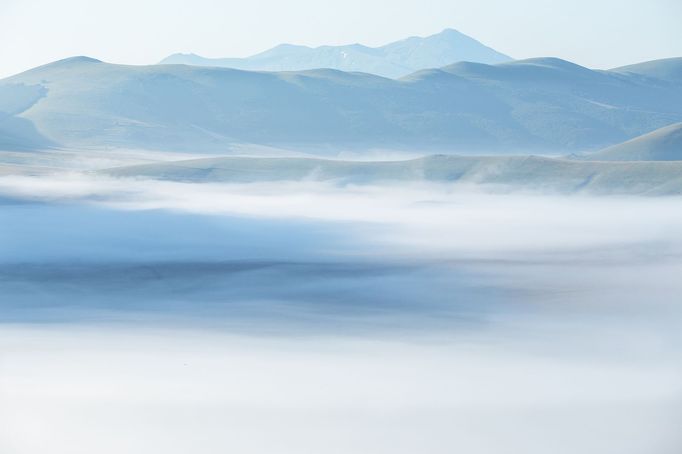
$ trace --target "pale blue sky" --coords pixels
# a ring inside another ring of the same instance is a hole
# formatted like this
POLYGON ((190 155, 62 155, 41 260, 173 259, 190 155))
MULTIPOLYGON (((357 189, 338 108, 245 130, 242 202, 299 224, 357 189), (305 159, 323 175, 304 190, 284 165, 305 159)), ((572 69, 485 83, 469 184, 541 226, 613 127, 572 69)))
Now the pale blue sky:
POLYGON ((360 43, 378 45, 412 35, 428 35, 449 27, 457 29, 500 51, 517 58, 540 56, 558 56, 590 67, 605 68, 647 60, 682 55, 682 0, 430 0, 408 1, 382 0, 256 0, 242 1, 196 0, 188 1, 170 0, 0 0, 0 78, 47 62, 74 55, 86 55, 112 62, 137 64, 154 63, 173 52, 194 52, 208 57, 245 56, 284 42, 310 45, 360 43))

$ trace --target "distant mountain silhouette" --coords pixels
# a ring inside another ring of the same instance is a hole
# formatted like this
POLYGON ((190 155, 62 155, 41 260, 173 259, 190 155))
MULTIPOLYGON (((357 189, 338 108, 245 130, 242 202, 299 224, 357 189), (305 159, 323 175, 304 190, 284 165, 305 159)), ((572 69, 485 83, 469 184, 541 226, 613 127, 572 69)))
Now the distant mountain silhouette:
POLYGON ((364 72, 391 78, 397 78, 421 69, 445 66, 458 61, 469 61, 494 64, 511 60, 512 59, 453 29, 446 29, 440 33, 426 37, 412 37, 379 47, 373 48, 358 44, 339 46, 322 46, 314 48, 288 44, 283 44, 266 51, 247 58, 206 58, 193 54, 174 54, 162 60, 160 64, 184 64, 202 66, 215 66, 249 70, 270 71, 296 71, 325 68, 346 71, 364 72))
POLYGON ((539 58, 492 65, 462 62, 436 69, 421 70, 397 81, 364 73, 351 73, 328 69, 294 72, 254 72, 223 68, 176 65, 131 66, 109 64, 85 57, 76 57, 45 65, 0 81, 0 111, 12 121, 25 123, 26 143, 43 140, 64 147, 113 147, 204 152, 224 151, 233 143, 294 147, 309 151, 380 148, 476 153, 489 152, 557 152, 566 153, 600 149, 682 120, 682 86, 665 80, 625 71, 594 71, 557 58, 539 58))

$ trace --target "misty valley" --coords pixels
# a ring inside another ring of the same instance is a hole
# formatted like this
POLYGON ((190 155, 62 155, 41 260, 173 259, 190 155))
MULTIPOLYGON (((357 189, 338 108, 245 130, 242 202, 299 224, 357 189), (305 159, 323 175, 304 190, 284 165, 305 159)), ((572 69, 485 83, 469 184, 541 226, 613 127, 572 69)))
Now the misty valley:
POLYGON ((310 47, 284 44, 246 58, 209 58, 178 52, 153 65, 120 65, 88 57, 70 57, 0 80, 0 452, 10 454, 162 453, 487 454, 678 454, 682 445, 682 121, 682 57, 657 60, 609 69, 590 69, 559 58, 513 59, 453 29, 426 37, 413 37, 376 47, 360 45, 310 47))

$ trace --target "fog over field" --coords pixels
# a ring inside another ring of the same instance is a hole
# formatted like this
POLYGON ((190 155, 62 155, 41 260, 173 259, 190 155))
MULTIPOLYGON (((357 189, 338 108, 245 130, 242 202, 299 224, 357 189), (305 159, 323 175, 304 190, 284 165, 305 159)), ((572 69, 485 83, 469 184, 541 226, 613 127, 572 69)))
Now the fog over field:
POLYGON ((520 190, 502 193, 430 182, 351 185, 314 181, 203 184, 103 176, 91 173, 57 172, 46 176, 14 175, 0 177, 2 352, 0 359, 0 449, 8 453, 169 452, 368 452, 377 453, 450 452, 677 453, 682 410, 680 308, 682 261, 682 214, 679 197, 549 195, 520 190))
POLYGON ((682 66, 679 0, 594 4, 537 0, 415 3, 321 2, 172 2, 8 0, 0 3, 0 49, 6 43, 0 82, 0 454, 682 454, 682 66))

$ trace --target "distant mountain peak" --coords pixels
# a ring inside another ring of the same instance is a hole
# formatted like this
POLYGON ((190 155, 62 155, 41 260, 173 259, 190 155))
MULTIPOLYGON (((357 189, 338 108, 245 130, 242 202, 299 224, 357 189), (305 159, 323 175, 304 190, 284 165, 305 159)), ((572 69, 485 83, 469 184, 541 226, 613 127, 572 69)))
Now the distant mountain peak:
POLYGON ((452 28, 448 28, 438 33, 424 37, 415 36, 378 47, 369 47, 359 43, 338 46, 324 45, 313 47, 289 44, 281 44, 270 49, 247 58, 205 58, 190 54, 174 54, 161 61, 162 64, 184 64, 202 66, 216 66, 250 70, 275 71, 295 71, 325 68, 356 72, 364 72, 391 78, 398 78, 423 69, 442 67, 463 60, 492 64, 510 61, 510 57, 486 46, 474 39, 452 28))
POLYGON ((463 37, 470 38, 469 36, 453 28, 446 28, 441 31, 441 32, 431 35, 430 38, 442 37, 445 38, 459 38, 463 37))
POLYGON ((563 59, 556 57, 535 57, 521 60, 517 60, 509 63, 526 64, 533 64, 546 66, 566 68, 567 67, 579 67, 579 65, 563 59))
POLYGON ((75 64, 101 63, 102 61, 91 57, 85 56, 74 56, 68 58, 62 59, 51 63, 52 65, 75 64))
POLYGON ((514 66, 533 66, 547 68, 555 70, 567 71, 577 73, 592 73, 592 70, 588 68, 566 60, 556 57, 537 57, 532 58, 503 63, 503 65, 514 66))
POLYGON ((467 35, 453 28, 446 28, 441 31, 433 34, 424 36, 416 35, 411 36, 406 39, 416 39, 423 40, 427 39, 452 38, 462 38, 460 37, 472 38, 467 35))
POLYGON ((47 70, 57 68, 64 68, 66 69, 75 67, 79 67, 85 65, 100 64, 104 63, 100 60, 86 56, 73 56, 45 64, 28 70, 12 77, 16 77, 25 73, 33 73, 37 71, 47 70))

